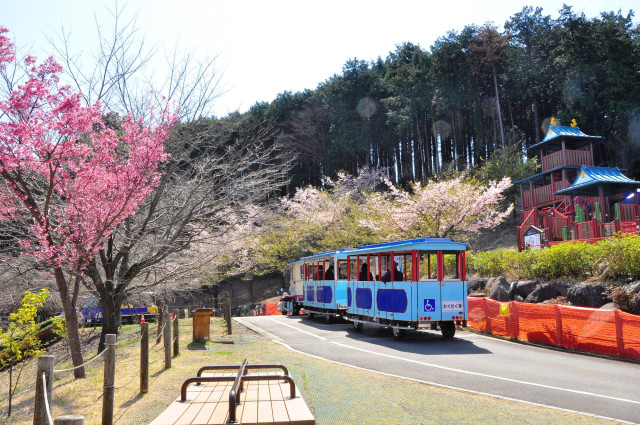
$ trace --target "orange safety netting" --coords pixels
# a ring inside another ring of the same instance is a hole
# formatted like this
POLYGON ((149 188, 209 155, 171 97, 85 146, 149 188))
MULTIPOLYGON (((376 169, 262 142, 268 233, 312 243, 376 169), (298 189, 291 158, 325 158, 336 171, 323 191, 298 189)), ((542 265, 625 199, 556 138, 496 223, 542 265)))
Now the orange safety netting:
POLYGON ((537 342, 577 350, 640 360, 640 317, 616 310, 604 310, 558 305, 549 305, 514 302, 503 303, 486 298, 468 297, 469 310, 468 323, 472 329, 497 335, 533 342, 537 342))
POLYGON ((282 315, 282 313, 278 310, 277 306, 278 302, 266 302, 265 305, 265 315, 282 315))

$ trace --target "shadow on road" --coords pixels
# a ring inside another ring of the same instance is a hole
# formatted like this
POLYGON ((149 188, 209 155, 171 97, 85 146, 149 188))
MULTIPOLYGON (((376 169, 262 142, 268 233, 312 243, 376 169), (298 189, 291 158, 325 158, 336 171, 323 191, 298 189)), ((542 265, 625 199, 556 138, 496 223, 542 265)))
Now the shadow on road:
MULTIPOLYGON (((456 337, 450 340, 445 340, 439 331, 407 332, 405 338, 401 340, 394 340, 391 329, 372 325, 365 324, 362 331, 355 330, 350 322, 342 320, 327 324, 322 317, 311 319, 305 316, 292 317, 286 315, 287 319, 295 320, 302 319, 304 324, 319 330, 327 331, 328 330, 345 333, 348 339, 365 342, 408 353, 428 355, 487 354, 492 354, 489 350, 476 346, 472 341, 456 337)), ((456 335, 466 334, 466 331, 457 330, 456 335)))

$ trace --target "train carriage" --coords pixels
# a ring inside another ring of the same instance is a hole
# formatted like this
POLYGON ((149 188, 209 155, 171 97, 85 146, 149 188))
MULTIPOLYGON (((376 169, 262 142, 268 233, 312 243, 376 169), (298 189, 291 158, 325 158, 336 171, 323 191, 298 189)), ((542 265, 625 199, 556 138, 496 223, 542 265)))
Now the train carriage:
POLYGON ((292 309, 295 315, 301 308, 309 311, 309 316, 324 315, 329 321, 336 315, 352 322, 355 329, 360 330, 366 324, 393 328, 394 338, 404 338, 406 331, 431 330, 440 330, 445 338, 453 338, 456 324, 465 326, 468 318, 466 268, 466 251, 469 245, 446 238, 423 238, 367 246, 324 253, 303 258, 289 266, 295 270, 291 275, 299 271, 299 281, 294 281, 292 309))

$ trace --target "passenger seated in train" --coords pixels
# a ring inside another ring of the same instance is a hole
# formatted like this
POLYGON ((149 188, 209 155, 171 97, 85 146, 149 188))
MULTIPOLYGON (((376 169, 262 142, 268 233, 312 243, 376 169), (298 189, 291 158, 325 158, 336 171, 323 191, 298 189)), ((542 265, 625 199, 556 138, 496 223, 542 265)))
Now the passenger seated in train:
MULTIPOLYGON (((393 279, 395 281, 403 281, 404 279, 403 273, 399 270, 397 269, 399 265, 397 261, 394 261, 393 274, 394 272, 393 279)), ((383 275, 381 279, 381 281, 386 283, 391 281, 391 270, 387 269, 387 270, 383 275)))
POLYGON ((327 280, 334 280, 334 268, 332 264, 330 264, 325 273, 324 279, 327 280))
POLYGON ((373 275, 368 271, 368 267, 367 263, 363 263, 361 267, 361 270, 359 274, 359 281, 373 281, 373 275))

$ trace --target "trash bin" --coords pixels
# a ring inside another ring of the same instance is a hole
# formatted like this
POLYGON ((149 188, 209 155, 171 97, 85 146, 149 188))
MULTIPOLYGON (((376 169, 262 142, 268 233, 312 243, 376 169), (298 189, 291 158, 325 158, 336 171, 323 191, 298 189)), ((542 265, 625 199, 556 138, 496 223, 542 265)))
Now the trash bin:
POLYGON ((200 340, 208 341, 210 338, 210 317, 213 313, 213 309, 199 308, 193 314, 193 341, 200 340))

